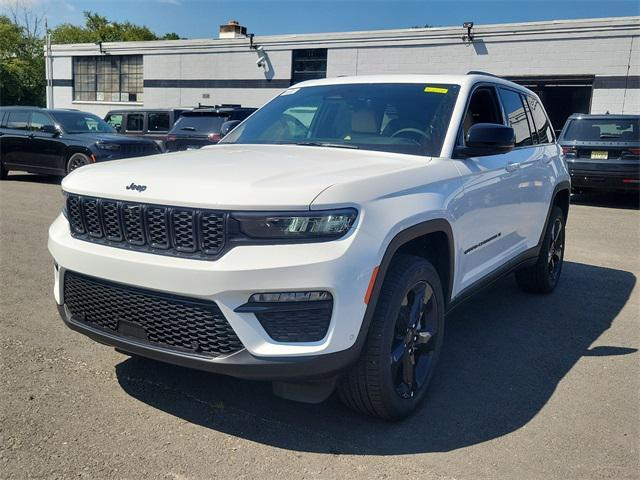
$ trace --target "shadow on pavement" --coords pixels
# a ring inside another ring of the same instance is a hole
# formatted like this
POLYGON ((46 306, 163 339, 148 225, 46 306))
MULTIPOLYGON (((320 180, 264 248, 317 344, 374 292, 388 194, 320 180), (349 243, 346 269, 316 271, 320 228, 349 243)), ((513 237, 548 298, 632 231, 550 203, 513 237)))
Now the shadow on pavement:
POLYGON ((574 204, 588 206, 640 210, 640 194, 637 192, 626 193, 614 192, 590 192, 586 193, 572 194, 571 199, 571 203, 574 204))
POLYGON ((235 436, 289 450, 338 454, 391 455, 453 450, 489 440, 507 434, 524 426, 536 415, 550 398, 559 382, 583 356, 625 355, 635 353, 637 349, 620 346, 589 346, 609 327, 628 300, 636 281, 633 273, 588 265, 565 262, 562 281, 554 294, 547 296, 527 295, 518 289, 512 277, 506 278, 462 305, 448 317, 446 339, 439 369, 425 403, 413 417, 398 423, 383 422, 364 417, 347 410, 334 398, 322 405, 308 405, 282 400, 272 396, 269 383, 244 381, 181 368, 138 358, 130 358, 116 366, 116 372, 120 384, 129 395, 153 407, 190 422, 235 436))

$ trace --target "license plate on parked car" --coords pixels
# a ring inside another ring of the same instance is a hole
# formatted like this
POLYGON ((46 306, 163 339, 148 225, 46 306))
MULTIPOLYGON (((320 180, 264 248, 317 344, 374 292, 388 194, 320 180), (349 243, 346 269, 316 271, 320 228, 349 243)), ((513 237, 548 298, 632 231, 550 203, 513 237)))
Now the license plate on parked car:
POLYGON ((608 151, 592 151, 591 154, 591 159, 599 159, 604 160, 608 159, 608 151))

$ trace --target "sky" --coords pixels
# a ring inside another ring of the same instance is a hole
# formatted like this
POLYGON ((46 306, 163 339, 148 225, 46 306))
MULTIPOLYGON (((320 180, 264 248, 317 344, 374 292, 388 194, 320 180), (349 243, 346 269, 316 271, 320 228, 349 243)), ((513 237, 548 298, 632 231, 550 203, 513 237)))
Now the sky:
POLYGON ((50 26, 66 23, 82 24, 84 10, 91 10, 115 21, 126 21, 146 25, 159 35, 173 31, 186 38, 208 38, 217 37, 219 25, 235 19, 256 35, 390 29, 429 25, 436 26, 454 26, 470 20, 478 24, 504 23, 543 20, 606 17, 640 15, 640 0, 504 0, 492 1, 424 0, 420 1, 392 0, 347 0, 343 1, 303 0, 276 1, 270 0, 31 0, 0 0, 0 12, 10 4, 17 2, 21 5, 27 5, 35 12, 46 16, 50 26))

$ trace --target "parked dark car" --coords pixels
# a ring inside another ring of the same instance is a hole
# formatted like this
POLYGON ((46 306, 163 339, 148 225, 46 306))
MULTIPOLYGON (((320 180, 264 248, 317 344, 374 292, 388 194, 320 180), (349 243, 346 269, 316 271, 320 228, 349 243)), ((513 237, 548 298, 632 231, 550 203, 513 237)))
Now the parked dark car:
POLYGON ((187 109, 124 109, 109 111, 105 117, 105 121, 111 125, 118 133, 126 135, 142 137, 153 140, 164 149, 164 145, 167 135, 172 127, 178 119, 187 109))
POLYGON ((33 107, 1 107, 0 112, 0 178, 5 179, 9 169, 43 174, 64 175, 77 168, 90 163, 155 154, 161 151, 155 142, 146 139, 129 137, 116 134, 114 129, 99 117, 93 114, 74 110, 52 109, 44 109, 33 107))
POLYGON ((573 114, 567 121, 560 135, 559 139, 572 181, 573 191, 581 191, 594 189, 638 191, 640 186, 640 115, 615 115, 611 114, 599 115, 573 114))
POLYGON ((215 144, 227 133, 239 123, 253 113, 257 109, 242 107, 238 105, 221 105, 209 107, 200 107, 183 113, 168 134, 165 146, 167 151, 176 151, 200 148, 207 145, 215 144))

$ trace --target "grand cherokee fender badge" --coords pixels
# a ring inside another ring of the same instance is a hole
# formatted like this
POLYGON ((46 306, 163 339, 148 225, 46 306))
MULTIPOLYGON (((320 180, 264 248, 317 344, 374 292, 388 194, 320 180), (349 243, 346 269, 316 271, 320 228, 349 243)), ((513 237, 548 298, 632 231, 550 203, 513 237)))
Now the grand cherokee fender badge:
POLYGON ((148 186, 144 185, 136 185, 136 184, 132 182, 130 185, 126 186, 126 189, 129 190, 135 190, 139 192, 142 192, 146 190, 148 186))

